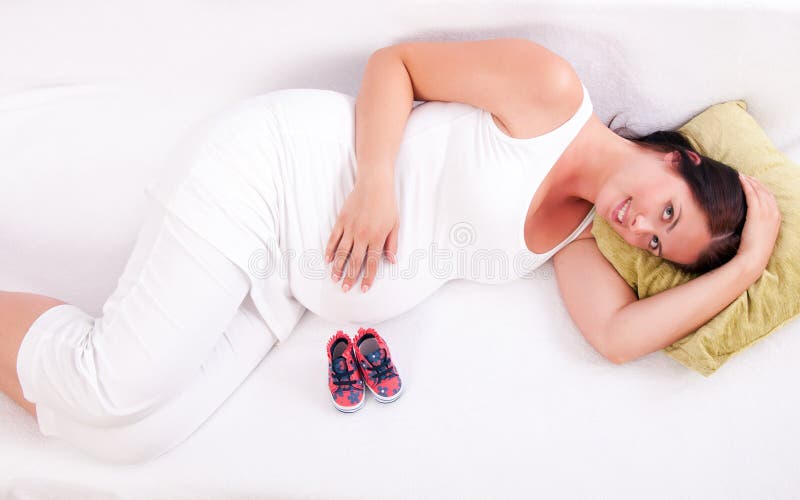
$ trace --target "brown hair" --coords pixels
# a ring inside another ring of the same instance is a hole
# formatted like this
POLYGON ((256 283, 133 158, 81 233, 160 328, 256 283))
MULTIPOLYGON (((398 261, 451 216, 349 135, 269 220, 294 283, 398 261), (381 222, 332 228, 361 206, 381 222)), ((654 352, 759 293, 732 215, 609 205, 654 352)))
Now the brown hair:
POLYGON ((737 171, 730 166, 702 155, 696 151, 682 134, 676 131, 658 131, 632 140, 650 149, 662 152, 677 151, 680 155, 678 172, 687 183, 694 198, 707 216, 709 229, 712 239, 707 248, 702 251, 695 262, 688 264, 672 263, 678 268, 687 272, 701 274, 723 265, 734 257, 738 250, 745 221, 747 208, 745 195, 737 171), (696 166, 686 151, 697 153, 701 160, 696 166))

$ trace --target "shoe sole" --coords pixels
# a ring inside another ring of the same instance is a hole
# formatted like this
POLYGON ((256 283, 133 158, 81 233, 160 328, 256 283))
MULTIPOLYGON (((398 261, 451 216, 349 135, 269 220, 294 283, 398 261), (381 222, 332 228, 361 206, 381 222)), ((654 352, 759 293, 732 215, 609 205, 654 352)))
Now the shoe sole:
POLYGON ((365 404, 366 398, 362 398, 361 402, 356 405, 347 407, 338 405, 335 400, 331 394, 331 399, 335 408, 341 412, 346 413, 352 413, 357 411, 361 409, 365 404))
POLYGON ((401 385, 400 390, 394 395, 390 397, 385 397, 380 395, 373 390, 369 385, 365 384, 365 385, 370 391, 378 402, 385 404, 390 403, 398 399, 403 393, 405 385, 401 385))

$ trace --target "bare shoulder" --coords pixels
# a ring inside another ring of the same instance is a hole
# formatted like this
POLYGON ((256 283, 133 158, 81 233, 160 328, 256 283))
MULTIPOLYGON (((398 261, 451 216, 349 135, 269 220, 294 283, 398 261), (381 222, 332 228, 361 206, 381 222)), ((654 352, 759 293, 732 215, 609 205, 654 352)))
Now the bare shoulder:
POLYGON ((533 102, 507 110, 501 119, 509 135, 515 138, 523 139, 536 137, 551 132, 571 119, 581 106, 583 99, 583 84, 570 63, 562 57, 552 64, 550 72, 551 76, 550 94, 545 101, 533 102))

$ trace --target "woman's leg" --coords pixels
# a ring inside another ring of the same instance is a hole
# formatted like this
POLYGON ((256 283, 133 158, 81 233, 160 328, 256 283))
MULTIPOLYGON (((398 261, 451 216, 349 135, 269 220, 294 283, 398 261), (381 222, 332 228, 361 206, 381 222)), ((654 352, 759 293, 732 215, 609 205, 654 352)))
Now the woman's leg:
POLYGON ((225 330, 210 356, 205 360, 190 384, 174 397, 161 404, 157 410, 138 420, 121 425, 109 426, 95 426, 76 421, 40 405, 39 425, 43 434, 63 439, 85 452, 106 462, 135 463, 151 460, 167 452, 186 440, 236 391, 272 348, 277 339, 258 312, 249 295, 225 330))
POLYGON ((56 426, 53 420, 64 419, 84 425, 99 427, 125 426, 145 418, 178 394, 200 373, 204 362, 214 350, 249 290, 250 282, 245 273, 171 214, 154 205, 137 239, 137 243, 114 292, 104 304, 101 316, 94 318, 73 305, 61 303, 47 309, 33 321, 20 343, 16 364, 19 385, 26 400, 36 403, 40 427, 42 423, 42 409, 47 411, 48 426, 56 426))
POLYGON ((24 336, 35 319, 51 307, 65 302, 51 297, 31 293, 17 292, 0 292, 0 391, 6 394, 15 402, 35 417, 36 415, 35 406, 24 398, 22 392, 17 375, 16 367, 18 350, 24 336))

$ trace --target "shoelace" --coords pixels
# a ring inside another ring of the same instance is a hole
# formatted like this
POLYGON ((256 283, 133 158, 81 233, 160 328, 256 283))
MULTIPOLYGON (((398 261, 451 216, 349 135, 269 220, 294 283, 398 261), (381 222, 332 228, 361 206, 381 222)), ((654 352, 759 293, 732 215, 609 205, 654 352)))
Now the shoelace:
POLYGON ((391 363, 391 359, 386 354, 385 350, 381 349, 383 353, 383 359, 379 365, 373 365, 368 361, 367 365, 368 369, 372 372, 371 377, 378 383, 390 377, 397 376, 394 367, 391 363))
MULTIPOLYGON (((347 386, 346 388, 351 390, 358 389, 357 387, 353 387, 357 384, 358 380, 353 380, 349 377, 354 374, 355 370, 348 370, 338 373, 332 367, 331 371, 334 379, 333 383, 338 386, 347 386)), ((341 358, 345 364, 346 367, 347 365, 346 359, 341 358)), ((332 360, 332 366, 335 366, 336 360, 332 360)))

